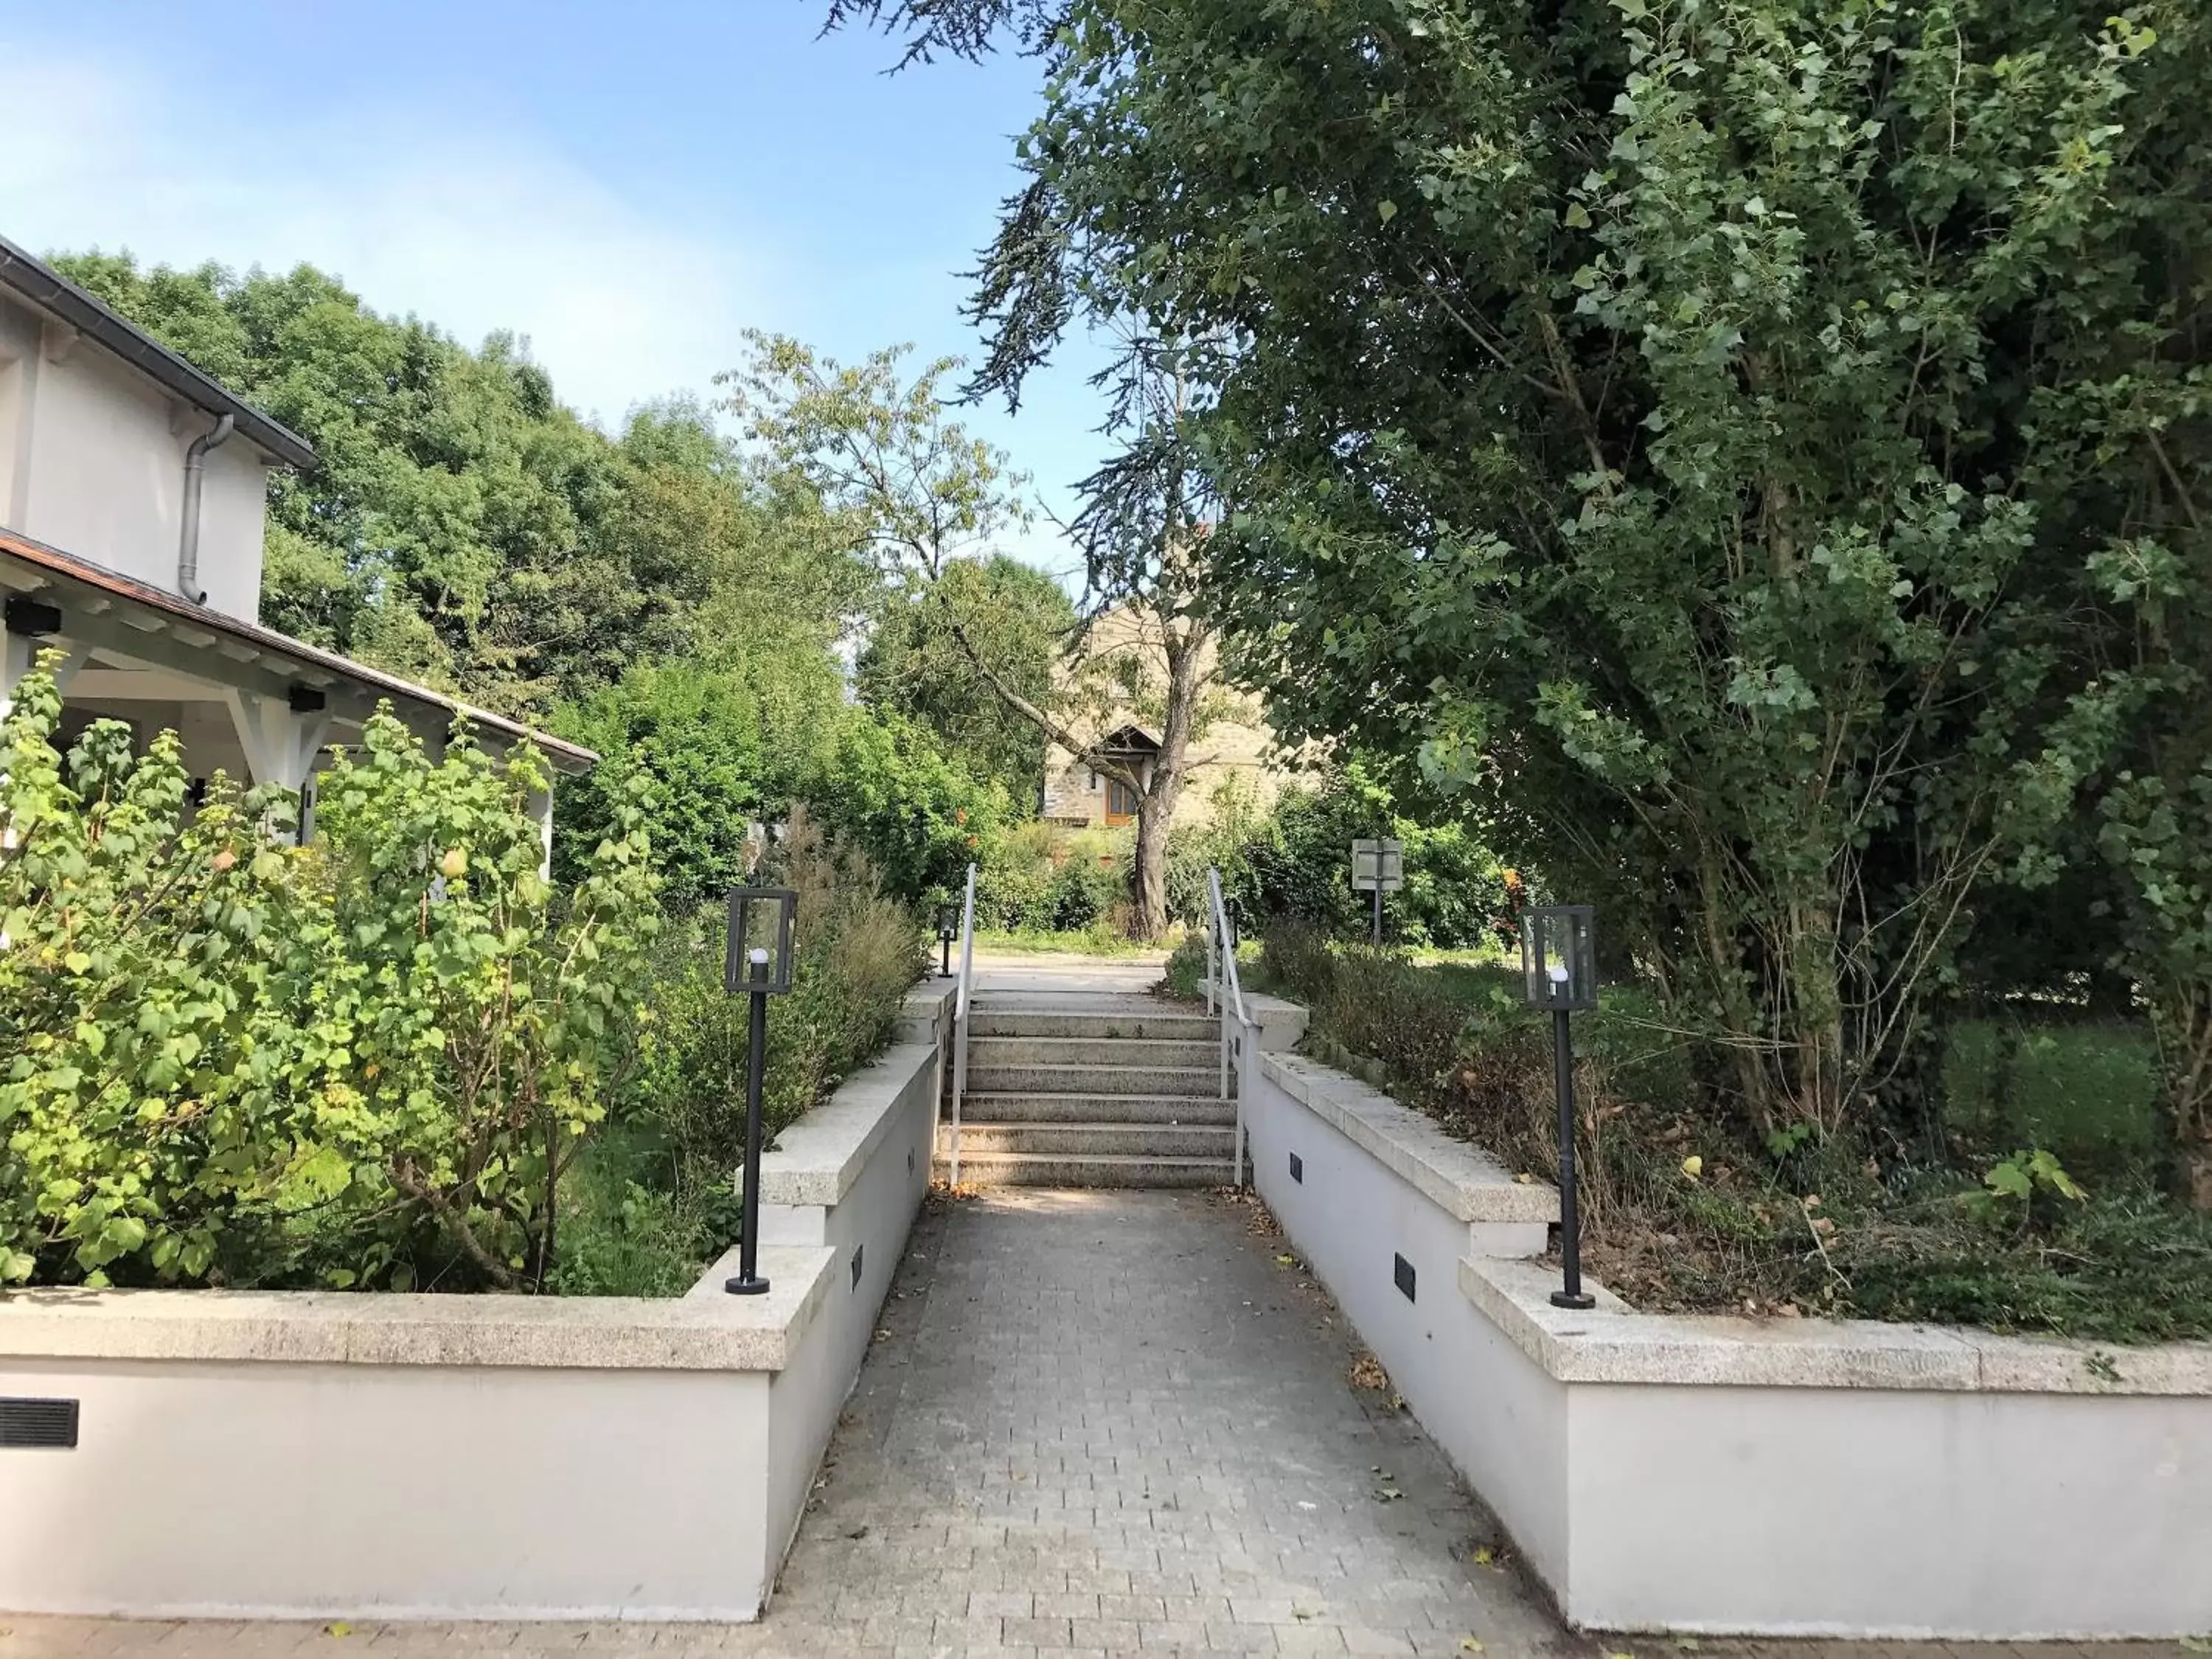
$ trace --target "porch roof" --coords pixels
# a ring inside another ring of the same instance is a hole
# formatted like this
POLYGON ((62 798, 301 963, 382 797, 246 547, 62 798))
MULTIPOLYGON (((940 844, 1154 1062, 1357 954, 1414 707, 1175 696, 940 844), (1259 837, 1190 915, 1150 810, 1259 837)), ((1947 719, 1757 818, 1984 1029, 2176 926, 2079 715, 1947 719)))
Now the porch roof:
POLYGON ((61 635, 74 641, 102 630, 83 623, 110 623, 106 632, 127 636, 118 645, 99 638, 89 640, 94 650, 116 651, 189 676, 283 697, 296 684, 352 704, 349 718, 358 720, 381 699, 419 713, 465 717, 473 726, 510 742, 527 740, 541 750, 557 771, 574 775, 588 770, 599 758, 597 752, 283 634, 198 606, 180 597, 15 533, 0 529, 0 586, 53 605, 62 612, 61 635))

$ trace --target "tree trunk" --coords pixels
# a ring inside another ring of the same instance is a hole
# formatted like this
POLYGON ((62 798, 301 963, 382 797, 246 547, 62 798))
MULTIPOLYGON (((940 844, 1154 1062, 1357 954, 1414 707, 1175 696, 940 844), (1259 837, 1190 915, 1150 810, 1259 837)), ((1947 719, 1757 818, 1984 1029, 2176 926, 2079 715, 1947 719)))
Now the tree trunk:
POLYGON ((1188 623, 1179 630, 1174 622, 1164 620, 1164 647, 1168 671, 1164 718, 1159 750, 1139 800, 1131 937, 1146 941, 1158 939, 1167 927, 1166 867, 1169 836, 1183 778, 1202 685, 1200 665, 1208 631, 1201 623, 1188 623))
POLYGON ((1133 911, 1129 933, 1133 939, 1146 941, 1158 939, 1165 930, 1167 921, 1166 866, 1168 837, 1172 818, 1173 801, 1161 803, 1149 792, 1139 798, 1133 884, 1133 911))
POLYGON ((2195 990, 2153 1000, 2152 1022, 2160 1052, 2166 1108, 2173 1141, 2175 1184, 2180 1196, 2200 1211, 2212 1212, 2212 993, 2195 990))

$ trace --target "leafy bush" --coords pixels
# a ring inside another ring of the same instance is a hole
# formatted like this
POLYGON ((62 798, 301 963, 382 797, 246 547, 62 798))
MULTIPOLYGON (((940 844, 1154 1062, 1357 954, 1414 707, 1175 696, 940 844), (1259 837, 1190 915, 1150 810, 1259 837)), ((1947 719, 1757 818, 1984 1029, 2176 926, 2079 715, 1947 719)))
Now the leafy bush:
MULTIPOLYGON (((574 878, 625 811, 634 810, 636 778, 652 781, 647 824, 666 909, 679 915, 742 881, 745 872, 747 827, 761 816, 781 817, 776 788, 788 766, 790 734, 772 728, 763 702, 739 678, 681 666, 635 668, 582 706, 562 710, 561 723, 568 735, 602 753, 601 763, 584 777, 564 782, 556 796, 556 866, 564 878, 574 878)), ((822 706, 835 710, 834 687, 822 706)))
POLYGON ((0 1045, 9 1056, 0 1079, 0 1279, 267 1280, 403 1287, 448 1278, 515 1286, 542 1283, 555 1249, 558 1182, 612 1085, 658 910, 635 816, 600 844, 574 891, 562 895, 541 874, 542 844, 526 799, 550 781, 541 757, 526 745, 496 763, 460 729, 438 763, 386 708, 367 725, 361 758, 341 755, 319 781, 317 839, 305 849, 279 844, 293 808, 284 791, 239 792, 219 779, 205 805, 188 817, 177 738, 165 732, 137 756, 120 722, 95 721, 64 758, 52 746, 61 705, 48 672, 24 681, 0 736, 6 759, 0 868, 0 1045))
MULTIPOLYGON (((2035 1147, 1932 1166, 1847 1136, 1824 1138, 1803 1123, 1769 1135, 1694 1089, 1690 1038, 1673 1030, 1649 990, 1634 984, 1609 988, 1599 1009, 1576 1020, 1577 1151, 1587 1267, 1610 1286, 1650 1310, 1803 1313, 1959 1322, 2132 1342, 2212 1334, 2212 1221, 2160 1200, 2142 1175, 2086 1191, 2051 1151, 2035 1147)), ((1556 1181, 1558 1134, 1548 1020, 1524 1006, 1515 975, 1501 966, 1417 965, 1399 954, 1332 942, 1312 927, 1285 921, 1267 931, 1259 971, 1267 987, 1312 1009, 1308 1045, 1322 1060, 1362 1073, 1520 1173, 1556 1181)), ((2123 1046, 2101 1026, 2061 1026, 2028 1039, 2022 1052, 2047 1061, 2043 1077, 2022 1072, 2033 1099, 2051 1099, 2051 1076, 2068 1082, 2110 1071, 2123 1046)), ((2124 1066, 2138 1109, 2148 1111, 2140 1066, 2124 1066)), ((1961 1046, 1978 1054, 1979 1028, 1961 1046)))
POLYGON ((1386 933, 1396 942, 1419 947, 1465 948, 1494 941, 1511 914, 1507 872, 1468 825, 1449 818, 1429 823, 1401 813, 1392 793, 1355 761, 1337 771, 1317 790, 1289 790, 1277 801, 1272 817, 1236 799, 1218 804, 1212 824, 1176 832, 1170 839, 1169 883, 1170 913, 1188 927, 1203 927, 1207 907, 1206 872, 1210 866, 1221 869, 1225 895, 1256 926, 1273 917, 1297 918, 1333 937, 1364 935, 1371 925, 1371 896, 1349 886, 1349 850, 1352 841, 1386 834, 1403 842, 1406 887, 1386 900, 1386 933))
POLYGON ((1202 981, 1209 966, 1207 944, 1205 934, 1195 933, 1185 935, 1170 953, 1163 975, 1172 995, 1185 1000, 1196 1000, 1204 994, 1202 981))
POLYGON ((926 727, 901 715, 843 702, 836 681, 804 659, 756 664, 746 672, 668 665, 633 668, 619 684, 562 714, 566 732, 604 754, 600 766, 556 795, 556 867, 580 872, 620 814, 636 809, 636 779, 650 781, 647 823, 669 914, 683 915, 745 878, 747 830, 754 820, 782 821, 799 801, 873 865, 885 890, 909 901, 960 882, 969 860, 988 858, 1009 811, 1002 790, 977 780, 926 727))
POLYGON ((978 875, 977 927, 1011 933, 1081 933, 1113 921, 1127 906, 1130 887, 1131 840, 1128 834, 1091 830, 1073 830, 1060 825, 1035 821, 1015 827, 994 847, 978 875))
MULTIPOLYGON (((724 992, 725 909, 712 905, 665 931, 653 956, 649 1017, 639 1026, 634 1075, 617 1107, 617 1133, 580 1164, 576 1184, 584 1219, 564 1246, 559 1289, 581 1293, 668 1294, 689 1287, 702 1265, 737 1237, 735 1174, 743 1155, 750 999, 724 992)), ((866 856, 831 845, 803 809, 796 811, 764 875, 799 891, 793 991, 769 1000, 763 1112, 767 1144, 891 1040, 906 993, 926 968, 926 938, 914 913, 883 894, 866 856)))
POLYGON ((819 772, 795 781, 793 792, 844 845, 868 858, 885 893, 912 902, 937 891, 958 890, 969 861, 987 861, 1010 812, 1006 797, 998 786, 980 782, 926 727, 896 713, 848 708, 819 772))

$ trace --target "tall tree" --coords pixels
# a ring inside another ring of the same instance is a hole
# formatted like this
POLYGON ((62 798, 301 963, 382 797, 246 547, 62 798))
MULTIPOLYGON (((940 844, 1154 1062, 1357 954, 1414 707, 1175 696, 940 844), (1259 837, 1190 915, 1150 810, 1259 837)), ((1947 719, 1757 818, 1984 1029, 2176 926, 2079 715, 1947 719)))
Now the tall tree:
POLYGON ((788 339, 755 335, 752 363, 720 379, 732 390, 727 405, 778 466, 800 475, 835 509, 848 513, 880 560, 894 614, 923 610, 1001 704, 1051 743, 1131 792, 1137 803, 1132 929, 1138 938, 1155 938, 1166 927, 1166 838, 1217 667, 1212 631, 1193 604, 1208 496, 1179 428, 1189 386, 1178 355, 1135 335, 1102 377, 1113 393, 1109 428, 1122 443, 1117 455, 1079 486, 1085 506, 1069 529, 1087 556, 1093 613, 1116 610, 1141 619, 1137 629, 1074 629, 1047 696, 1022 677, 1035 661, 1008 660, 995 649, 1019 629, 1000 599, 961 565, 982 552, 995 532, 1028 520, 1006 457, 948 418, 939 386, 956 364, 940 360, 906 381, 895 351, 878 352, 860 367, 842 367, 788 339), (1117 683, 1128 692, 1120 707, 1157 706, 1158 752, 1142 757, 1107 745, 1110 728, 1077 721, 1079 689, 1100 707, 1117 683))
POLYGON ((2166 943, 2137 957, 2176 1063, 2176 1140, 2200 1197, 2212 1194, 2211 1002, 2196 848, 2212 840, 2199 726, 2208 561, 2201 379, 2207 318, 2207 25, 2175 0, 2127 7, 1991 0, 1350 0, 1322 8, 1266 0, 1069 0, 1064 4, 847 5, 932 50, 984 50, 994 29, 1037 29, 1048 95, 983 281, 993 378, 1018 383, 1077 318, 1133 314, 1170 337, 1214 339, 1189 435, 1234 510, 1212 553, 1210 594, 1297 735, 1353 732, 1518 814, 1530 860, 1595 898, 1713 1039, 1713 1076, 1766 1124, 1921 1126, 1934 1023, 1978 898, 1995 879, 2053 880, 2088 814, 2166 943))
POLYGON ((686 651, 726 631, 702 623, 703 610, 734 600, 762 616, 821 613, 854 602, 823 587, 850 578, 852 562, 810 498, 754 480, 696 404, 679 399, 647 407, 612 441, 559 404, 548 375, 504 334, 471 353, 422 321, 380 317, 337 280, 305 265, 285 275, 141 268, 126 255, 63 255, 56 264, 125 315, 308 438, 319 453, 314 470, 272 479, 262 608, 270 624, 439 686, 505 713, 542 718, 556 702, 615 681, 629 665, 686 651), (744 599, 773 587, 775 604, 744 599))
POLYGON ((1080 627, 1075 608, 1059 580, 1006 554, 951 562, 935 585, 886 595, 856 663, 855 690, 865 702, 921 720, 983 775, 998 780, 1012 800, 1034 804, 1045 769, 1045 738, 1036 726, 994 695, 978 696, 975 672, 953 629, 957 620, 977 650, 1022 696, 1041 705, 1052 702, 1064 655, 1080 627))

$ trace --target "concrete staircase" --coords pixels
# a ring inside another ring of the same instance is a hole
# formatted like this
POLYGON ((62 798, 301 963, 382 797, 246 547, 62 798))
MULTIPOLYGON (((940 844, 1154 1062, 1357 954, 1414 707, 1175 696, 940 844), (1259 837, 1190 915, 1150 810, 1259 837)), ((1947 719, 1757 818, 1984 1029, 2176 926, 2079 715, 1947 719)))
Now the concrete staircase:
MULTIPOLYGON (((962 1185, 981 1187, 1206 1187, 1228 1183, 1233 1174, 1236 1102, 1219 1098, 1219 1022, 1136 992, 981 991, 971 1006, 967 1077, 960 1141, 962 1185)), ((939 1132, 934 1173, 949 1180, 952 1133, 949 1115, 939 1132)))

